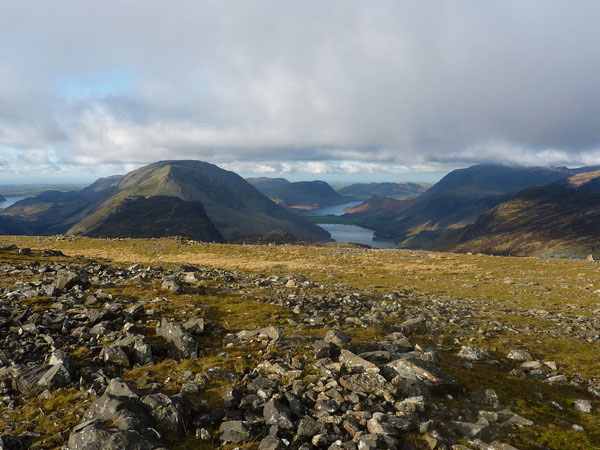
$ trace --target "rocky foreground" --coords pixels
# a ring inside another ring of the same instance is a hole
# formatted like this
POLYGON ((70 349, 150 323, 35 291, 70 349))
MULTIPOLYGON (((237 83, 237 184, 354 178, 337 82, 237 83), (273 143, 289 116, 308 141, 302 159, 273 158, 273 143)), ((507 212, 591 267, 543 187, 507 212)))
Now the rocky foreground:
MULTIPOLYGON (((415 293, 360 291, 344 283, 319 284, 301 276, 269 276, 189 266, 171 268, 132 266, 122 267, 106 262, 69 258, 53 250, 40 251, 11 247, 0 250, 0 416, 0 448, 131 449, 193 448, 323 449, 513 449, 514 437, 544 424, 514 411, 515 398, 503 398, 493 387, 464 381, 483 377, 483 371, 493 371, 509 383, 520 383, 534 389, 541 409, 553 410, 554 424, 569 432, 585 434, 594 432, 571 420, 579 414, 594 415, 600 391, 596 380, 564 374, 558 362, 532 357, 528 349, 515 347, 499 355, 471 344, 464 338, 506 331, 509 326, 490 319, 486 327, 479 325, 487 313, 484 305, 437 296, 418 297, 415 293), (565 388, 573 397, 572 412, 545 394, 547 385, 565 388)), ((597 319, 564 317, 553 327, 528 331, 543 334, 572 334, 583 340, 598 340, 600 325, 597 319)), ((517 313, 543 317, 545 312, 524 310, 517 313)), ((539 444, 538 448, 566 448, 539 444)))

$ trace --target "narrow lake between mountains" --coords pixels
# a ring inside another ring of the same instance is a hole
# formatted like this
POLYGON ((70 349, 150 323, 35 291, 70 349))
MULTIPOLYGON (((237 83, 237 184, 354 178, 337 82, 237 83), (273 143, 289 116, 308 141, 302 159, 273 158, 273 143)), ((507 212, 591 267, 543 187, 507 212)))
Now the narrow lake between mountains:
MULTIPOLYGON (((324 223, 317 225, 329 232, 334 240, 338 242, 348 242, 368 245, 380 249, 390 249, 397 248, 396 244, 392 242, 380 241, 373 240, 374 232, 373 230, 368 229, 354 225, 338 224, 328 224, 324 223)), ((361 204, 363 202, 352 202, 346 204, 338 205, 330 207, 306 211, 306 215, 319 216, 333 215, 338 216, 345 214, 344 210, 361 204)))
POLYGON ((25 198, 26 197, 5 197, 6 199, 6 201, 0 201, 0 209, 4 209, 25 198))

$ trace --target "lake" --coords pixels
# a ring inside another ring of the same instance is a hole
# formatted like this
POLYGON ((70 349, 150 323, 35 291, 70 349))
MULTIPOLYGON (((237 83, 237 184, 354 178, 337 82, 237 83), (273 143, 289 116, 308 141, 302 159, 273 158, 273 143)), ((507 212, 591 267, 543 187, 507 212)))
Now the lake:
POLYGON ((392 242, 380 241, 373 240, 374 232, 375 231, 353 225, 339 224, 317 224, 322 228, 329 232, 334 240, 338 242, 348 242, 368 245, 375 248, 382 249, 388 249, 397 248, 396 244, 392 242))
POLYGON ((6 201, 0 201, 0 209, 4 209, 25 198, 26 197, 5 197, 6 199, 6 201))
MULTIPOLYGON (((396 244, 392 242, 379 241, 373 240, 374 232, 373 230, 368 229, 354 225, 338 224, 316 224, 329 232, 334 240, 338 242, 348 242, 368 245, 375 248, 384 249, 390 249, 397 248, 396 244)), ((345 204, 330 207, 306 211, 306 215, 321 216, 332 215, 339 216, 344 214, 344 210, 361 204, 363 202, 353 202, 345 204)))
POLYGON ((311 210, 306 210, 305 213, 306 215, 319 216, 333 215, 337 216, 345 214, 345 209, 360 205, 363 202, 352 202, 344 204, 332 206, 324 208, 317 209, 311 210))

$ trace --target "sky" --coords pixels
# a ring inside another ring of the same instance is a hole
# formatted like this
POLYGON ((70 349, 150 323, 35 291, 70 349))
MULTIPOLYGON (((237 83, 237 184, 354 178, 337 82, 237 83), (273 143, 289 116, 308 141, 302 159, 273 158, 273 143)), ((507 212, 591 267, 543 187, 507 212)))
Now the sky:
POLYGON ((38 182, 90 182, 101 176, 120 174, 161 159, 195 159, 207 161, 246 176, 281 176, 291 179, 322 179, 330 181, 435 180, 452 169, 479 163, 582 166, 600 164, 600 2, 593 0, 462 0, 371 0, 260 0, 244 1, 214 0, 104 0, 100 2, 75 0, 0 0, 0 184, 38 182))

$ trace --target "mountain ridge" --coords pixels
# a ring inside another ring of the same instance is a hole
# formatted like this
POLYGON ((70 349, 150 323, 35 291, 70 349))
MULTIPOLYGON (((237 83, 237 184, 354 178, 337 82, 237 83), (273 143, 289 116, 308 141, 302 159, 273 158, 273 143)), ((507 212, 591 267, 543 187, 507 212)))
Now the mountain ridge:
POLYGON ((346 186, 335 187, 336 191, 343 195, 351 196, 358 200, 366 200, 375 196, 383 196, 401 199, 401 198, 419 196, 433 185, 426 183, 404 182, 374 182, 372 183, 356 183, 346 186))
POLYGON ((600 227, 600 170, 578 174, 548 185, 525 189, 481 216, 472 224, 466 227, 461 233, 454 236, 455 242, 445 248, 449 250, 491 253, 500 255, 533 256, 554 253, 572 254, 582 256, 596 251, 600 246, 600 238, 596 232, 600 227))
POLYGON ((290 208, 303 209, 312 209, 338 205, 350 202, 354 200, 354 198, 341 195, 326 182, 320 180, 308 181, 290 182, 281 178, 255 178, 248 181, 252 184, 262 193, 277 203, 290 208))
MULTIPOLYGON (((13 218, 13 225, 21 220, 29 224, 23 228, 23 235, 34 231, 38 234, 54 234, 85 235, 93 231, 97 235, 102 234, 100 225, 119 209, 129 197, 148 197, 163 196, 177 198, 186 202, 200 202, 211 222, 226 240, 233 240, 248 235, 261 235, 280 229, 284 230, 302 239, 313 241, 326 241, 330 239, 327 232, 271 201, 238 175, 206 162, 189 160, 174 161, 170 160, 156 162, 133 171, 125 175, 101 179, 83 190, 69 193, 46 192, 36 197, 18 202, 0 215, 13 218)), ((157 201, 155 205, 165 205, 157 201)))
MULTIPOLYGON (((383 220, 378 220, 365 214, 356 217, 358 224, 369 224, 379 238, 394 239, 402 248, 436 248, 439 237, 451 231, 474 223, 479 216, 489 211, 523 189, 537 185, 552 183, 576 174, 592 170, 595 168, 568 169, 564 167, 554 168, 530 167, 515 167, 492 164, 473 166, 452 171, 420 196, 416 198, 411 206, 404 209, 398 214, 388 214, 378 213, 383 220)), ((352 215, 348 215, 348 220, 353 220, 352 215)))

